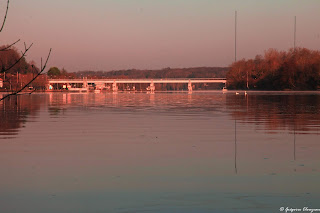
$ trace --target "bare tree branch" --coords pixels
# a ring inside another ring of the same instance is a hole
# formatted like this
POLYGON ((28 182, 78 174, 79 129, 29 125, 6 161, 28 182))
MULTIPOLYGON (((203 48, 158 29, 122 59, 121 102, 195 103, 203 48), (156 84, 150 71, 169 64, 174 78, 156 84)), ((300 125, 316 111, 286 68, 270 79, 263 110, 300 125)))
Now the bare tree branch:
POLYGON ((20 41, 20 39, 11 44, 7 46, 2 49, 0 49, 0 51, 4 51, 8 50, 14 45, 20 41))
POLYGON ((1 29, 0 30, 1 33, 3 29, 5 24, 8 12, 9 6, 9 0, 7 2, 7 6, 4 18, 1 29))
MULTIPOLYGON (((30 81, 20 89, 14 92, 13 89, 10 94, 8 94, 0 99, 0 101, 1 101, 11 96, 21 95, 19 93, 22 91, 32 83, 45 69, 47 64, 50 57, 51 51, 52 49, 50 48, 47 58, 45 62, 44 66, 42 66, 42 57, 41 60, 41 69, 37 75, 33 77, 34 78, 30 81)), ((24 43, 24 48, 25 46, 24 52, 21 52, 21 57, 17 60, 10 66, 9 67, 2 70, 0 71, 5 72, 9 70, 19 63, 20 60, 26 56, 26 54, 29 50, 32 47, 33 43, 29 46, 27 47, 26 43, 24 43)), ((1 24, 0 32, 2 32, 3 28, 4 28, 8 13, 9 7, 9 1, 11 0, 7 0, 7 5, 5 15, 3 19, 2 26, 1 24)), ((15 42, 1 49, 0 50, 1 51, 6 51, 8 50, 14 45, 20 41, 20 39, 15 42)), ((10 79, 10 83, 11 85, 11 81, 10 79)), ((31 94, 33 91, 30 93, 31 94)))
POLYGON ((47 65, 48 61, 49 60, 52 49, 50 48, 46 61, 44 65, 41 69, 39 73, 30 81, 23 87, 19 90, 18 90, 15 92, 13 92, 7 95, 0 99, 0 101, 1 101, 11 96, 17 95, 32 83, 45 69, 47 65))

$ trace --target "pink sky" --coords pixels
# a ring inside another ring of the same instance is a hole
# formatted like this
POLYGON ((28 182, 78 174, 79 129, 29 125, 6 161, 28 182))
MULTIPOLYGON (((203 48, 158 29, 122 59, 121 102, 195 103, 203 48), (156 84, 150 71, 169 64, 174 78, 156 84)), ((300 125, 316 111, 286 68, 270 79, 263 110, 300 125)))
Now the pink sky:
MULTIPOLYGON (((27 57, 29 61, 33 60, 40 65, 40 57, 46 57, 49 48, 53 48, 49 66, 63 67, 69 71, 90 70, 113 70, 134 68, 139 69, 155 69, 169 67, 229 66, 234 59, 234 11, 238 10, 238 59, 253 57, 257 54, 262 54, 267 48, 275 48, 279 50, 287 50, 293 46, 293 26, 294 16, 297 16, 297 46, 320 50, 320 1, 316 0, 301 1, 297 0, 267 1, 245 0, 240 1, 236 0, 223 1, 207 0, 155 0, 151 1, 143 0, 58 0, 52 1, 46 0, 11 0, 7 22, 4 30, 0 35, 1 44, 7 44, 18 39, 22 40, 21 44, 16 47, 23 49, 23 41, 34 44, 27 57)), ((4 13, 6 0, 0 0, 0 18, 4 13)))

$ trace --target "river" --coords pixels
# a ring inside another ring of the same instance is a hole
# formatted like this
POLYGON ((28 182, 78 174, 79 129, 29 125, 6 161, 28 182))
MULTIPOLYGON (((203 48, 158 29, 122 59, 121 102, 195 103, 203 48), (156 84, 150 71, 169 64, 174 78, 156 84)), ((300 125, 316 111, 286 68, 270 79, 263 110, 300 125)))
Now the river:
POLYGON ((191 94, 184 92, 158 92, 154 94, 138 93, 86 93, 82 94, 70 93, 42 93, 12 97, 0 103, 0 213, 45 213, 130 212, 184 212, 188 213, 217 212, 279 212, 280 207, 299 208, 307 207, 320 209, 320 189, 320 92, 250 92, 246 95, 241 90, 238 95, 231 91, 224 94, 220 91, 196 91, 191 94))

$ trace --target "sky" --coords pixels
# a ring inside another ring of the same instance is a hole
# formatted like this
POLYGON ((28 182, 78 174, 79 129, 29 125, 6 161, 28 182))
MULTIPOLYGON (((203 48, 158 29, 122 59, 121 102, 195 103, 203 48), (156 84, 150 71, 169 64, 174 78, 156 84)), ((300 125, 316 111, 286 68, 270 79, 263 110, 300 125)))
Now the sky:
MULTIPOLYGON (((266 1, 258 0, 10 0, 9 11, 5 28, 0 34, 0 45, 12 43, 20 38, 22 42, 15 46, 20 50, 24 50, 23 41, 27 44, 34 43, 27 56, 28 61, 35 61, 39 66, 41 57, 45 58, 51 47, 52 53, 47 67, 56 66, 71 72, 85 70, 102 70, 107 71, 125 69, 157 69, 168 68, 228 66, 234 61, 235 37, 235 11, 237 11, 237 59, 252 58, 270 48, 281 50, 287 50, 293 47, 294 15, 297 19, 296 45, 320 51, 320 0, 270 0, 266 1)), ((4 16, 6 0, 0 0, 0 17, 4 16)))

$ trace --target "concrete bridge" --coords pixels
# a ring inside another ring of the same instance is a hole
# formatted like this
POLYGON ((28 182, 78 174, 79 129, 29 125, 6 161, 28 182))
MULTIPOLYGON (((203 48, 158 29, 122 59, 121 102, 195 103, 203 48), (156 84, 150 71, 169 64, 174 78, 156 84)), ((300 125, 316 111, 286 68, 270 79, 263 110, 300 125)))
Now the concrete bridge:
POLYGON ((180 78, 158 79, 90 79, 84 78, 82 79, 48 79, 49 85, 49 89, 52 89, 54 84, 62 84, 64 88, 67 88, 72 91, 73 90, 77 91, 86 90, 91 85, 95 85, 99 89, 107 88, 107 85, 110 84, 112 85, 112 91, 117 91, 118 89, 117 83, 118 84, 122 83, 129 84, 142 83, 151 85, 146 89, 152 92, 156 89, 154 84, 169 83, 177 83, 188 84, 188 90, 192 92, 192 84, 199 83, 223 83, 226 85, 226 78, 196 78, 188 79, 180 78))

